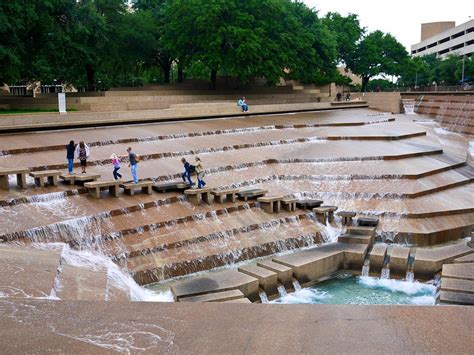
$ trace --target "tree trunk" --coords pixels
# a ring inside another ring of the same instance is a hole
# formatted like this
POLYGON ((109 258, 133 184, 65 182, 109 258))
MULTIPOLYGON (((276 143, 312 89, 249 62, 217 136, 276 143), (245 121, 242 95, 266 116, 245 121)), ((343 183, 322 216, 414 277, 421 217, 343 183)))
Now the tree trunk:
POLYGON ((86 64, 85 67, 86 74, 87 80, 87 91, 94 91, 96 90, 95 77, 95 71, 92 65, 90 64, 86 64))
POLYGON ((173 61, 168 58, 162 58, 164 59, 159 59, 158 62, 163 72, 164 76, 164 83, 169 84, 170 82, 170 75, 172 62, 173 61))
POLYGON ((178 65, 177 80, 178 83, 182 83, 184 82, 183 67, 182 62, 180 61, 178 61, 178 65))
POLYGON ((217 74, 217 69, 211 69, 210 84, 210 89, 212 90, 216 90, 217 74))
POLYGON ((367 85, 369 81, 369 77, 362 76, 362 85, 361 90, 362 92, 366 92, 367 85))

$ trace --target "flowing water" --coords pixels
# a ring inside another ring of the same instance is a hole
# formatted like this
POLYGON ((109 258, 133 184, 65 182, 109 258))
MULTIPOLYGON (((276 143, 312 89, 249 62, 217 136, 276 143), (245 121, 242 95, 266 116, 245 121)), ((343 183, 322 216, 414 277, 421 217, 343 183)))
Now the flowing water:
POLYGON ((371 277, 349 277, 342 279, 332 279, 318 284, 310 288, 305 288, 273 301, 270 303, 291 304, 369 304, 402 304, 425 305, 434 305, 436 300, 436 288, 434 285, 422 283, 416 281, 412 282, 390 279, 383 279, 371 277))

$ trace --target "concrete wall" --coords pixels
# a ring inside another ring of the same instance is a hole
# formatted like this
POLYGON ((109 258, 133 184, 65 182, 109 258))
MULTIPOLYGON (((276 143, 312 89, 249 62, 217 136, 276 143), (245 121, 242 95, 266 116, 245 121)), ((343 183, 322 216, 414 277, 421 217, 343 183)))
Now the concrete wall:
POLYGON ((453 21, 449 21, 445 22, 441 22, 423 23, 421 26, 421 41, 423 41, 447 30, 455 27, 455 22, 453 21))
POLYGON ((371 92, 362 94, 362 99, 366 100, 370 108, 372 108, 386 112, 399 113, 401 112, 400 103, 401 105, 401 94, 397 92, 371 92))

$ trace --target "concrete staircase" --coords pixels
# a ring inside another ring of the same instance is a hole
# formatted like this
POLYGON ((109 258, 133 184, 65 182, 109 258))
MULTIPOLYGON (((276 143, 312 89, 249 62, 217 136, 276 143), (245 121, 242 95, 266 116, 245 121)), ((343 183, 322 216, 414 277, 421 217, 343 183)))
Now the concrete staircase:
POLYGON ((447 264, 443 265, 441 279, 440 303, 445 304, 470 305, 474 305, 474 253, 472 253, 454 260, 454 264, 447 264))

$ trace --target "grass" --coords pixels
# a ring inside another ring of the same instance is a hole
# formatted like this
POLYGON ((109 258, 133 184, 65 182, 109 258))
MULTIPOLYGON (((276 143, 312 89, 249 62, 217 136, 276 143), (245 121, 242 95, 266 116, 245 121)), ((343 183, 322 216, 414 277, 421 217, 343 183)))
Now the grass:
MULTIPOLYGON (((59 112, 59 110, 57 109, 46 109, 36 108, 32 108, 30 109, 0 109, 0 115, 5 114, 22 114, 35 113, 39 113, 46 112, 44 113, 51 112, 59 112)), ((75 109, 69 109, 66 111, 78 111, 75 109)))

